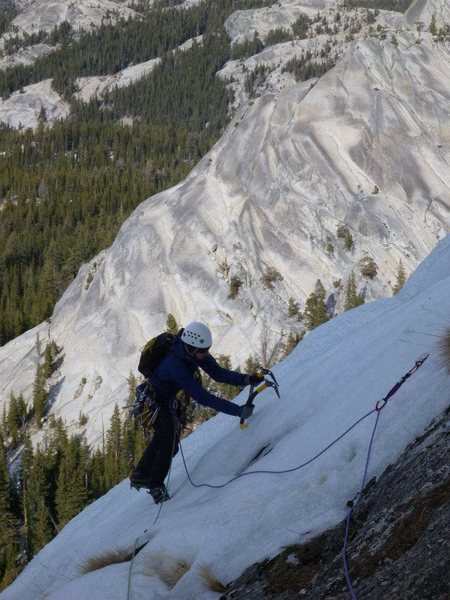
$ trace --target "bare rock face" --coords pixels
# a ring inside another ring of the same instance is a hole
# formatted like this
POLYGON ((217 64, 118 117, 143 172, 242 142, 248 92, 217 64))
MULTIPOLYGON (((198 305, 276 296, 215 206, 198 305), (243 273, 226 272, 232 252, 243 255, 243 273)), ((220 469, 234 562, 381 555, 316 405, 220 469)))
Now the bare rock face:
POLYGON ((405 22, 412 28, 417 28, 427 32, 428 29, 433 18, 438 28, 443 27, 445 24, 450 25, 450 6, 447 0, 414 0, 413 2, 405 14, 405 22))
POLYGON ((79 0, 75 2, 71 0, 22 0, 18 4, 21 11, 14 20, 13 25, 20 31, 30 34, 43 30, 50 31, 55 27, 66 21, 76 30, 87 29, 100 24, 103 18, 109 15, 114 15, 126 17, 136 13, 126 5, 129 3, 118 0, 79 0))
POLYGON ((267 7, 257 9, 239 10, 234 13, 227 19, 226 28, 228 34, 234 43, 238 43, 251 38, 256 32, 262 39, 271 29, 284 28, 289 28, 301 14, 314 15, 319 11, 336 5, 334 0, 282 0, 276 4, 269 7, 267 7))
MULTIPOLYGON (((449 411, 431 425, 422 437, 408 447, 396 463, 387 468, 377 482, 373 481, 368 485, 361 502, 353 514, 350 526, 350 541, 347 554, 351 583, 359 600, 383 600, 390 597, 396 600, 446 600, 450 588, 449 553, 450 495, 449 462, 449 411)), ((346 600, 349 596, 341 553, 344 538, 345 522, 309 542, 289 547, 275 558, 252 566, 237 580, 229 585, 222 599, 257 600, 301 598, 308 600, 346 600)))
POLYGON ((0 100, 0 120, 11 127, 17 128, 38 126, 39 118, 44 110, 46 121, 53 121, 65 118, 70 114, 69 103, 63 100, 58 93, 53 90, 51 85, 52 81, 51 78, 38 83, 27 86, 25 90, 21 90, 13 93, 7 100, 0 100))

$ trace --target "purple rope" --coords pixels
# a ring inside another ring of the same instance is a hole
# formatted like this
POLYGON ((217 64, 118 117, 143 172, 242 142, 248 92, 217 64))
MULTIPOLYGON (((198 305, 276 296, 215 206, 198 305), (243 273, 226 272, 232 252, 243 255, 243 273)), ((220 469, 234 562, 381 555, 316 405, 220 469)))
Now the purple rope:
POLYGON ((346 519, 346 523, 344 541, 342 549, 342 556, 346 580, 351 596, 352 600, 358 600, 351 581, 346 555, 347 551, 350 523, 350 519, 353 511, 359 503, 361 499, 364 490, 373 443, 379 420, 381 410, 385 407, 388 401, 398 390, 412 374, 416 372, 429 356, 429 353, 422 356, 416 361, 414 366, 405 374, 397 384, 395 384, 383 399, 377 402, 375 409, 377 413, 377 417, 373 429, 368 449, 364 473, 361 488, 354 503, 348 512, 346 519))
POLYGON ((293 468, 281 470, 261 470, 251 471, 239 474, 222 484, 216 484, 200 483, 196 484, 192 479, 188 470, 181 442, 180 443, 180 448, 184 466, 188 479, 192 486, 196 488, 205 487, 217 489, 225 487, 234 481, 245 476, 259 474, 284 474, 297 471, 310 464, 321 456, 365 419, 375 412, 379 412, 374 408, 356 421, 345 431, 329 444, 309 460, 293 468))
POLYGON ((346 580, 352 600, 358 600, 351 581, 347 560, 347 555, 346 557, 349 536, 350 520, 353 510, 357 507, 362 497, 365 486, 372 448, 376 430, 378 425, 380 414, 380 410, 377 410, 377 417, 373 429, 368 449, 365 466, 364 473, 360 490, 355 501, 347 513, 346 522, 344 541, 342 549, 342 556, 346 580))

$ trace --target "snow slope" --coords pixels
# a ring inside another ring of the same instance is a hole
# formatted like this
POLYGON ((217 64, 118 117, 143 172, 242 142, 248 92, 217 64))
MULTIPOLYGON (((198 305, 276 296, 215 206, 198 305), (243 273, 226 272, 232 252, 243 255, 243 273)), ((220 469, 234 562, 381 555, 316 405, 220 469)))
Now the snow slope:
MULTIPOLYGON (((127 597, 129 572, 132 565, 130 597, 134 599, 210 599, 220 597, 205 584, 205 570, 224 584, 235 578, 250 564, 277 553, 283 545, 307 540, 344 518, 347 500, 353 498, 361 483, 368 445, 375 418, 374 413, 319 458, 302 469, 288 474, 257 474, 241 477, 221 489, 193 488, 187 480, 180 455, 174 459, 169 488, 174 497, 162 507, 160 515, 147 494, 130 490, 126 480, 74 518, 52 542, 37 555, 18 579, 2 595, 2 600, 25 598, 57 600, 118 600, 127 597), (83 576, 80 571, 87 559, 116 548, 130 551, 148 537, 138 539, 146 530, 150 540, 132 563, 115 564, 83 576), (180 563, 185 565, 185 574, 176 581, 166 584, 180 563)), ((255 470, 281 470, 295 467, 315 456, 376 404, 423 353, 430 353, 429 358, 390 400, 381 413, 368 478, 378 475, 448 406, 450 398, 449 376, 436 344, 450 325, 450 236, 446 237, 420 266, 398 296, 349 311, 313 331, 274 371, 281 385, 281 401, 268 389, 257 400, 255 413, 245 431, 240 430, 236 419, 221 414, 203 425, 182 443, 191 478, 197 483, 224 484, 237 475, 255 470), (273 450, 248 468, 253 457, 270 441, 273 450)), ((245 390, 237 402, 245 402, 245 390)))

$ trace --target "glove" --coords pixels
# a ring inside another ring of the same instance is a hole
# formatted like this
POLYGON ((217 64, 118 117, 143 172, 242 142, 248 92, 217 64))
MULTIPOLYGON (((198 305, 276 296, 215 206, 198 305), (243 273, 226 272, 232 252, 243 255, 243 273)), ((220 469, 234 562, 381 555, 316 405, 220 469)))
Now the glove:
POLYGON ((254 407, 254 405, 243 405, 239 407, 238 416, 242 419, 246 419, 250 417, 253 413, 254 407))
POLYGON ((264 374, 262 373, 256 373, 247 376, 248 378, 248 384, 251 385, 256 385, 260 383, 264 380, 264 374))

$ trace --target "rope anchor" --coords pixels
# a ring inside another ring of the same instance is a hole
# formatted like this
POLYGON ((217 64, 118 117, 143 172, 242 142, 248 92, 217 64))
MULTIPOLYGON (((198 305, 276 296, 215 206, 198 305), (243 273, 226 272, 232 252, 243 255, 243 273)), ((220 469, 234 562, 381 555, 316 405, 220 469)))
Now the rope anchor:
POLYGON ((414 365, 393 387, 386 395, 386 396, 377 402, 375 407, 376 411, 380 412, 386 405, 388 401, 398 390, 412 374, 414 374, 417 370, 425 361, 428 357, 429 353, 420 357, 416 361, 414 365))

